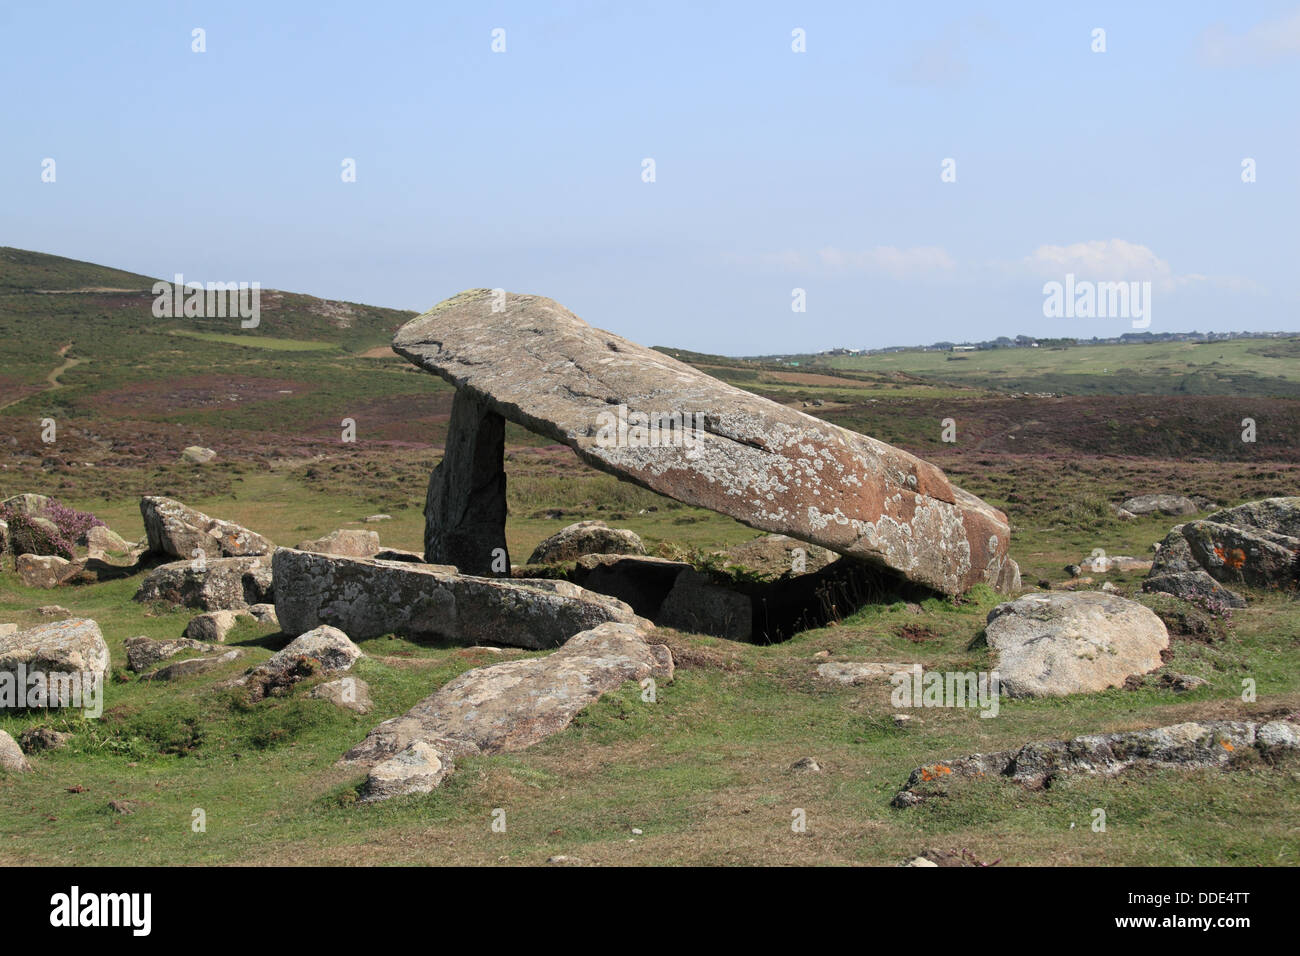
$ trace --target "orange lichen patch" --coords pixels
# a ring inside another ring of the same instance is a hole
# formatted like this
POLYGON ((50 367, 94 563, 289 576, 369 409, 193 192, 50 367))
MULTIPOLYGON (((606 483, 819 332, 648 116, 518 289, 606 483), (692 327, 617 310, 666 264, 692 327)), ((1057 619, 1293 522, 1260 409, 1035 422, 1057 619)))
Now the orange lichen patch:
POLYGON ((1240 569, 1246 562, 1246 555, 1242 549, 1232 549, 1225 553, 1222 547, 1215 545, 1214 550, 1216 557, 1228 567, 1234 569, 1240 569))
POLYGON ((922 768, 921 773, 921 779, 925 782, 931 782, 944 775, 949 775, 954 771, 949 767, 941 764, 937 764, 932 766, 922 768))
POLYGON ((1226 750, 1232 753, 1235 749, 1231 742, 1227 740, 1220 740, 1220 745, 1226 750))

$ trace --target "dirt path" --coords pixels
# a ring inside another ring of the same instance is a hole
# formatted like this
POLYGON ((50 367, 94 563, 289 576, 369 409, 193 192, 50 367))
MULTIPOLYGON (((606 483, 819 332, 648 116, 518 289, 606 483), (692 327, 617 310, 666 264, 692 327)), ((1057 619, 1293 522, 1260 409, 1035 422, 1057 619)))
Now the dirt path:
MULTIPOLYGON (((58 356, 64 359, 63 363, 48 374, 46 380, 51 390, 64 387, 59 379, 64 372, 86 361, 78 358, 68 358, 67 353, 74 343, 69 343, 58 350, 58 356)), ((32 392, 0 405, 0 412, 30 397, 32 392)))

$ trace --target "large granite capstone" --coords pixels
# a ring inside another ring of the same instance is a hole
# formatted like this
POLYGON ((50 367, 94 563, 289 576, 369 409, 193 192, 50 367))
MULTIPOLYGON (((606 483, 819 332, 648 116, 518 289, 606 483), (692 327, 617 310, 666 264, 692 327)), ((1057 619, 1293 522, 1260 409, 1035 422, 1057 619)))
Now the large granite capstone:
POLYGON ((497 480, 503 418, 568 445, 590 465, 683 502, 719 511, 758 529, 786 535, 895 570, 910 579, 947 593, 958 593, 981 581, 1006 590, 1015 579, 1015 564, 1008 556, 1009 528, 1005 514, 950 483, 940 469, 904 451, 728 385, 666 355, 591 326, 554 301, 543 297, 470 290, 448 299, 400 328, 393 341, 394 351, 456 386, 462 414, 453 409, 452 424, 471 422, 487 438, 476 442, 452 433, 427 506, 426 561, 452 563, 467 552, 479 567, 503 541, 504 482, 497 480), (449 476, 468 476, 449 487, 449 476))

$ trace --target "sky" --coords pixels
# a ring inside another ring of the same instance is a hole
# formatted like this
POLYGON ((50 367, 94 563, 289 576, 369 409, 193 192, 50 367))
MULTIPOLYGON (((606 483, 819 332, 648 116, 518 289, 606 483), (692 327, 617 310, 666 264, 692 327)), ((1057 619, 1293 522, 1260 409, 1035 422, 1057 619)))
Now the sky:
POLYGON ((591 323, 641 342, 737 356, 987 339, 1003 335, 1106 337, 1130 331, 1299 330, 1300 6, 1297 2, 1008 3, 653 3, 241 2, 5 2, 0 5, 0 182, 0 243, 168 278, 247 282, 335 299, 422 310, 467 287, 548 295, 591 323), (1135 281, 1133 314, 1084 309, 1048 316, 1046 285, 1135 281))

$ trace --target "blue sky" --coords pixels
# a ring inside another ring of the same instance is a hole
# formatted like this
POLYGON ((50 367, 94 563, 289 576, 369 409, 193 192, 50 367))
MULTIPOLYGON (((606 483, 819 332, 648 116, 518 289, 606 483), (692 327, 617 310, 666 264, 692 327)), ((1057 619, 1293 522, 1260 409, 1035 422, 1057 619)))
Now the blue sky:
POLYGON ((160 276, 235 282, 420 310, 464 288, 483 286, 549 295, 593 323, 640 341, 737 355, 1029 335, 1109 336, 1131 330, 1125 318, 1045 318, 1042 285, 1072 272, 1084 279, 1152 281, 1152 331, 1300 328, 1296 274, 1300 204, 1300 3, 647 3, 69 3, 8 1, 0 7, 0 74, 5 88, 0 242, 160 276), (791 312, 792 289, 806 289, 807 312, 791 312), (191 52, 193 28, 206 30, 206 53, 191 52), (1257 182, 1242 183, 1242 159, 1255 159, 1257 182), (55 159, 56 182, 41 182, 43 159, 55 159), (793 29, 806 31, 806 53, 791 51, 793 29), (356 182, 341 181, 343 159, 356 160, 356 182), (956 182, 941 182, 941 163, 956 160, 956 182), (493 29, 505 29, 505 53, 491 51, 493 29), (655 182, 642 181, 642 159, 655 160, 655 182), (1096 27, 1105 29, 1105 53, 1091 51, 1096 27))

